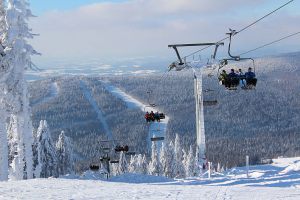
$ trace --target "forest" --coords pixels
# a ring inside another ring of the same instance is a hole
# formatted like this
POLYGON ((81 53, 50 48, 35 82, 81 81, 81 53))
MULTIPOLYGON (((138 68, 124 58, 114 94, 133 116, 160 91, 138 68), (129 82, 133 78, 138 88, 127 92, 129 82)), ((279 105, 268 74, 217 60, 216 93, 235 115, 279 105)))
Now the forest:
MULTIPOLYGON (((196 138, 195 131, 195 104, 193 90, 193 71, 185 71, 143 76, 75 76, 54 77, 44 80, 36 81, 31 83, 29 89, 31 96, 30 100, 33 114, 33 125, 36 130, 40 120, 46 120, 51 131, 53 139, 56 140, 61 131, 73 140, 78 170, 86 169, 93 162, 97 162, 101 154, 101 149, 106 146, 112 147, 117 144, 127 145, 138 154, 145 154, 150 155, 147 139, 148 127, 144 119, 144 114, 142 110, 127 108, 124 102, 116 97, 106 90, 103 81, 119 88, 128 94, 146 104, 150 102, 156 104, 158 109, 170 117, 166 141, 174 140, 176 133, 180 137, 184 150, 188 151, 190 145, 195 145, 196 138), (99 107, 114 138, 114 142, 108 144, 100 141, 107 140, 106 131, 80 85, 83 81, 99 107), (51 86, 55 82, 59 89, 58 94, 51 99, 51 86), (151 90, 151 97, 147 95, 151 90)), ((300 53, 293 53, 284 55, 255 59, 255 71, 259 82, 255 90, 243 90, 229 91, 219 85, 216 72, 209 69, 204 69, 203 80, 204 100, 218 100, 218 105, 205 107, 205 127, 207 154, 207 158, 214 163, 219 163, 225 168, 245 165, 245 155, 249 155, 251 164, 261 163, 264 159, 282 156, 300 156, 300 103, 299 99, 300 93, 299 83, 300 67, 300 53)), ((231 68, 242 68, 244 72, 253 64, 249 62, 231 64, 226 68, 227 72, 231 68)))

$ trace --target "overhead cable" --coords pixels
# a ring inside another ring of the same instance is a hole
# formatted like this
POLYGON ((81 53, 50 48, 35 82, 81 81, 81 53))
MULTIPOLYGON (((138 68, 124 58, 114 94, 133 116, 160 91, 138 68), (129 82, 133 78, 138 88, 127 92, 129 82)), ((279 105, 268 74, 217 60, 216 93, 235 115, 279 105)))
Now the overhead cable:
MULTIPOLYGON (((272 11, 260 18, 248 25, 236 32, 235 35, 246 30, 262 20, 276 12, 286 6, 294 1, 295 0, 292 0, 288 1, 288 2, 284 4, 272 11)), ((210 47, 214 45, 209 45, 211 46, 207 46, 188 55, 183 58, 185 58, 189 57, 204 50, 209 48, 210 47)), ((229 37, 228 35, 227 37, 226 37, 222 39, 217 42, 218 43, 222 42, 230 38, 229 37)))
POLYGON ((273 41, 258 47, 247 51, 241 54, 240 55, 240 56, 246 54, 248 54, 249 53, 265 47, 281 41, 294 36, 300 34, 300 31, 289 35, 273 41))

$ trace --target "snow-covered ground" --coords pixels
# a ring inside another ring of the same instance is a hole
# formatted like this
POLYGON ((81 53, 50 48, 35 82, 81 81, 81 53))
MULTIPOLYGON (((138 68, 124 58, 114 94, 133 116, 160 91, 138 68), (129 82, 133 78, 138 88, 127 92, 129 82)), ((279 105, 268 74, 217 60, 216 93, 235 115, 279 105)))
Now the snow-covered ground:
MULTIPOLYGON (((112 93, 112 94, 126 103, 128 109, 141 109, 144 113, 149 112, 149 114, 152 110, 155 114, 155 112, 159 112, 159 109, 156 107, 152 107, 141 102, 135 98, 116 87, 106 82, 102 82, 107 90, 112 93)), ((166 114, 165 119, 162 119, 159 123, 157 122, 153 122, 149 123, 149 133, 148 135, 149 147, 151 147, 151 138, 158 137, 164 137, 165 139, 167 129, 167 125, 169 120, 168 116, 166 114)), ((163 141, 157 141, 157 146, 159 150, 161 146, 163 141)))
POLYGON ((113 199, 151 199, 155 200, 162 199, 184 199, 188 200, 199 199, 211 200, 226 199, 238 200, 245 199, 247 200, 260 199, 266 200, 271 199, 291 199, 296 200, 300 199, 300 173, 299 169, 300 163, 300 158, 283 158, 274 160, 274 163, 270 165, 254 166, 250 166, 250 177, 246 179, 245 168, 237 168, 229 170, 223 175, 214 176, 210 179, 206 178, 195 178, 174 180, 161 177, 131 174, 114 177, 107 181, 101 179, 93 173, 86 173, 82 177, 68 176, 58 179, 51 178, 47 179, 40 179, 21 181, 0 182, 0 199, 28 199, 32 200, 37 199, 113 199))

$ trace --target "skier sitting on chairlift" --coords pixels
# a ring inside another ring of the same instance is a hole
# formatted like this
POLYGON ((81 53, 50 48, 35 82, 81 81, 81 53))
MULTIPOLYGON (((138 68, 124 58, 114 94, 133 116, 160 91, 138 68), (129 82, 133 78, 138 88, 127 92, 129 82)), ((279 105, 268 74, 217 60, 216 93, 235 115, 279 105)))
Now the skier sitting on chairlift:
POLYGON ((239 69, 238 72, 238 76, 240 80, 240 85, 243 87, 245 87, 245 76, 241 69, 239 69))
POLYGON ((225 87, 228 88, 234 88, 238 86, 239 84, 239 79, 238 74, 235 73, 233 68, 232 70, 231 68, 231 72, 228 75, 228 77, 225 82, 225 87))
POLYGON ((227 75, 226 70, 222 70, 222 72, 219 76, 218 78, 220 82, 221 85, 225 85, 225 82, 227 78, 227 75))
POLYGON ((160 122, 160 115, 158 111, 154 114, 154 116, 156 121, 159 122, 160 122))
POLYGON ((155 120, 155 115, 153 111, 151 111, 150 114, 150 120, 154 122, 155 120))
POLYGON ((248 71, 249 72, 245 73, 245 75, 247 86, 256 86, 257 80, 255 77, 256 77, 255 73, 253 71, 252 73, 252 68, 250 67, 249 66, 248 71))
POLYGON ((149 112, 147 111, 145 115, 146 122, 150 122, 151 120, 151 118, 149 112))

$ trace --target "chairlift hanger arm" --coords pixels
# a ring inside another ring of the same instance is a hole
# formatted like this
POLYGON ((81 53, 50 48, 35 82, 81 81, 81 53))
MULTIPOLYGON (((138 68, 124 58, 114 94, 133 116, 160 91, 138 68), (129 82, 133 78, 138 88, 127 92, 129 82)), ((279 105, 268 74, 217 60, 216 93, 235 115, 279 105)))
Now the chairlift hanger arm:
POLYGON ((248 60, 252 60, 253 64, 254 63, 254 59, 252 58, 242 58, 239 56, 235 56, 231 54, 231 49, 232 37, 238 33, 236 30, 229 29, 230 31, 230 32, 225 34, 229 35, 229 41, 228 50, 228 54, 230 58, 226 59, 223 59, 223 61, 226 61, 224 63, 228 61, 229 60, 237 61, 248 60))
POLYGON ((238 33, 234 30, 230 29, 228 30, 232 31, 230 33, 226 33, 228 36, 229 34, 229 41, 228 50, 228 54, 231 59, 229 60, 233 60, 238 61, 240 60, 240 56, 235 56, 231 54, 231 49, 232 37, 236 34, 238 33))
POLYGON ((173 46, 173 48, 175 51, 179 61, 179 65, 183 65, 184 64, 178 50, 176 46, 173 46))
POLYGON ((216 57, 217 51, 220 45, 222 45, 223 47, 224 43, 217 43, 215 46, 215 50, 212 58, 215 59, 216 57))

